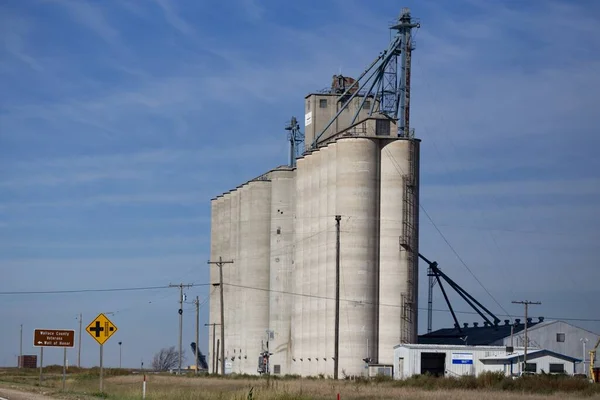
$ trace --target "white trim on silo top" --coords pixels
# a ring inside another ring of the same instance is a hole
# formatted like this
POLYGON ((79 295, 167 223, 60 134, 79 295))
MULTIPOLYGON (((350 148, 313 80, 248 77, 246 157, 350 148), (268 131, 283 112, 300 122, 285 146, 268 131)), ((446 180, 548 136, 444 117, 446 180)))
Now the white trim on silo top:
POLYGON ((306 158, 299 158, 297 161, 295 186, 295 217, 294 222, 295 226, 294 230, 295 257, 294 261, 292 291, 295 295, 292 298, 293 309, 292 312, 292 349, 291 374, 301 375, 300 363, 300 359, 303 349, 302 337, 303 327, 302 302, 303 286, 303 261, 304 241, 305 201, 304 182, 306 174, 306 158))
MULTIPOLYGON (((244 184, 239 190, 240 194, 240 208, 239 231, 239 257, 237 261, 238 266, 239 278, 242 285, 247 285, 249 260, 251 247, 253 246, 251 242, 251 233, 250 218, 252 211, 250 189, 248 184, 244 184)), ((249 362, 248 357, 247 325, 249 317, 248 310, 249 289, 245 288, 239 288, 239 292, 240 306, 238 311, 240 314, 240 332, 239 346, 242 352, 239 369, 239 373, 245 373, 248 369, 249 362)))
POLYGON ((305 156, 305 167, 306 171, 304 179, 304 217, 303 252, 303 266, 302 295, 301 299, 302 303, 302 353, 299 360, 300 366, 300 376, 307 376, 310 372, 308 364, 308 359, 311 353, 311 331, 312 327, 311 312, 310 306, 311 306, 310 298, 311 290, 310 286, 312 269, 311 270, 312 252, 310 238, 312 231, 312 175, 314 152, 305 156))
POLYGON ((408 291, 407 284, 408 268, 406 252, 400 250, 400 241, 403 231, 403 176, 408 170, 408 154, 410 142, 406 140, 398 140, 382 141, 381 162, 380 230, 379 315, 379 364, 390 364, 394 361, 392 349, 401 341, 400 329, 403 322, 401 316, 401 295, 408 291))
POLYGON ((275 364, 280 366, 279 374, 290 374, 289 359, 291 312, 292 299, 289 294, 291 287, 290 281, 291 277, 293 253, 292 247, 294 234, 293 229, 293 194, 295 190, 294 171, 290 170, 274 170, 270 174, 272 192, 271 197, 270 257, 270 275, 269 328, 273 333, 273 338, 269 342, 269 351, 273 354, 269 360, 271 371, 274 375, 275 364))
POLYGON ((326 146, 319 150, 321 159, 320 163, 319 194, 317 201, 318 218, 317 223, 318 234, 316 235, 318 250, 318 292, 317 304, 318 330, 316 358, 316 374, 326 374, 326 365, 324 359, 327 351, 326 342, 327 335, 326 314, 327 296, 327 227, 329 222, 327 212, 327 206, 328 194, 327 190, 328 174, 328 160, 329 150, 326 146))
POLYGON ((373 354, 376 347, 376 296, 378 257, 378 236, 377 225, 379 202, 379 144, 376 139, 360 138, 343 138, 337 140, 337 211, 342 216, 341 237, 341 258, 340 265, 341 277, 340 304, 340 354, 339 367, 340 375, 362 375, 366 373, 365 364, 362 359, 373 354))
POLYGON ((258 357, 263 350, 262 345, 266 338, 266 333, 269 323, 269 306, 270 234, 270 214, 271 192, 271 182, 267 180, 258 180, 249 182, 251 202, 251 210, 249 224, 249 240, 251 245, 248 256, 248 273, 246 277, 246 285, 253 289, 247 289, 248 296, 246 308, 247 314, 247 321, 246 325, 247 337, 248 359, 249 363, 246 373, 251 374, 257 374, 258 357))
POLYGON ((337 144, 333 143, 328 145, 327 188, 327 213, 326 224, 328 227, 326 237, 327 250, 326 257, 326 290, 327 296, 326 320, 325 324, 326 328, 326 352, 324 353, 326 369, 325 375, 333 377, 335 330, 335 296, 336 266, 336 239, 335 216, 337 214, 336 203, 336 194, 337 190, 336 177, 336 168, 337 144))

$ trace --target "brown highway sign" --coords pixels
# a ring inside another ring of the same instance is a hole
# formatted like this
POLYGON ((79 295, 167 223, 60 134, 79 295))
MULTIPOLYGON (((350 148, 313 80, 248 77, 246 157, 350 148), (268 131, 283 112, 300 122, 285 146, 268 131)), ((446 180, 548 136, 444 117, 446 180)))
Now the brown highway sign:
POLYGON ((74 347, 75 337, 75 331, 73 330, 42 329, 34 329, 34 347, 74 347))

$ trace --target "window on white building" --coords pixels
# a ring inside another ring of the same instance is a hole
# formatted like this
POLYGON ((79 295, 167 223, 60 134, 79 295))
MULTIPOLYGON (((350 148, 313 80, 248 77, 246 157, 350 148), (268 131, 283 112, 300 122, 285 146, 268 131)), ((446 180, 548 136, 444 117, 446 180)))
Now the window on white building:
POLYGON ((564 364, 554 363, 550 363, 549 366, 549 372, 552 373, 565 373, 565 369, 564 364))
POLYGON ((537 363, 526 363, 525 369, 525 373, 526 372, 536 373, 537 371, 537 363))
POLYGON ((565 333, 557 333, 556 336, 556 341, 559 342, 565 342, 565 333))

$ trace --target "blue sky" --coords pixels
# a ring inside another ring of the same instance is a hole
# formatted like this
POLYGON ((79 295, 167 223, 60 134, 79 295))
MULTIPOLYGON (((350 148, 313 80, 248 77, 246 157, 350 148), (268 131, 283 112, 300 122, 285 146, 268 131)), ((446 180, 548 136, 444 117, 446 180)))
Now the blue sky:
MULTIPOLYGON (((149 286, 208 281, 210 198, 286 161, 285 123, 293 114, 302 120, 304 94, 327 86, 335 72, 356 77, 389 42, 388 25, 406 5, 422 20, 414 56, 412 125, 423 142, 421 203, 448 241, 487 289, 514 316, 523 311, 510 300, 542 300, 531 312, 536 316, 594 319, 599 290, 598 247, 600 216, 600 162, 596 154, 600 143, 598 105, 600 86, 600 4, 593 1, 482 2, 476 1, 377 1, 323 1, 289 2, 248 0, 214 1, 122 0, 116 1, 6 0, 0 8, 0 292, 149 286)), ((4 333, 0 351, 0 366, 13 363, 18 352, 19 324, 24 324, 26 354, 34 328, 76 328, 75 316, 82 311, 86 323, 98 313, 109 311, 120 332, 105 346, 106 365, 118 365, 118 341, 123 341, 123 365, 136 366, 162 347, 178 343, 177 289, 155 291, 50 295, 0 296, 0 315, 4 333)), ((498 314, 503 312, 474 279, 423 213, 421 220, 421 252, 438 261, 443 269, 498 314)), ((86 335, 83 342, 83 365, 98 364, 98 348, 86 335)), ((184 345, 194 340, 193 305, 186 305, 184 345)), ((208 296, 208 286, 188 289, 188 298, 208 296)), ((446 312, 433 315, 435 328, 451 323, 446 312)), ((60 363, 62 357, 57 349, 44 354, 48 363, 60 363)), ((600 323, 580 321, 575 324, 600 332, 600 323)), ((206 352, 208 337, 205 327, 201 332, 201 349, 206 352)), ((445 308, 440 293, 435 294, 435 308, 445 308)), ((421 305, 426 308, 426 285, 421 285, 421 305)), ((207 322, 208 305, 201 309, 201 323, 207 322)), ((426 313, 420 315, 421 332, 425 329, 426 313)), ((462 315, 461 321, 476 321, 473 315, 462 315)))

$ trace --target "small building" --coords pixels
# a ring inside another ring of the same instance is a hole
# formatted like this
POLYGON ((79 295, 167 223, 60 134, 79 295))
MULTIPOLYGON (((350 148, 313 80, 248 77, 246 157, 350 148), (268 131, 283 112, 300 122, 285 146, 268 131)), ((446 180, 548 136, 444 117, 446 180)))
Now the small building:
POLYGON ((37 368, 37 355, 25 355, 21 356, 18 356, 18 364, 19 368, 30 368, 34 369, 37 368))
MULTIPOLYGON (((394 379, 403 379, 422 374, 429 374, 434 376, 447 377, 452 376, 457 377, 465 375, 477 376, 485 372, 504 372, 507 376, 516 375, 521 372, 520 367, 524 357, 524 348, 513 349, 501 346, 432 345, 420 344, 403 344, 394 347, 394 379)), ((532 348, 528 350, 527 360, 528 372, 539 373, 562 373, 571 374, 575 373, 575 365, 582 360, 577 359, 550 351, 532 348)))
MULTIPOLYGON (((455 345, 486 346, 506 346, 523 347, 525 343, 524 336, 525 321, 516 318, 512 324, 507 319, 503 324, 497 325, 475 323, 471 325, 465 323, 459 331, 456 327, 441 329, 419 336, 418 344, 455 345)), ((584 342, 590 348, 600 337, 599 335, 563 321, 556 320, 546 321, 540 317, 538 321, 528 317, 528 347, 533 348, 544 349, 576 359, 582 360, 584 356, 584 342)), ((576 373, 587 373, 590 361, 586 359, 576 365, 576 373)))
MULTIPOLYGON (((547 350, 534 350, 528 352, 527 357, 526 372, 537 374, 545 373, 554 374, 565 374, 572 375, 576 373, 576 366, 582 360, 547 350)), ((520 367, 524 361, 524 351, 520 350, 512 354, 485 357, 481 359, 486 371, 497 372, 503 372, 507 375, 514 375, 520 373, 520 367)))

